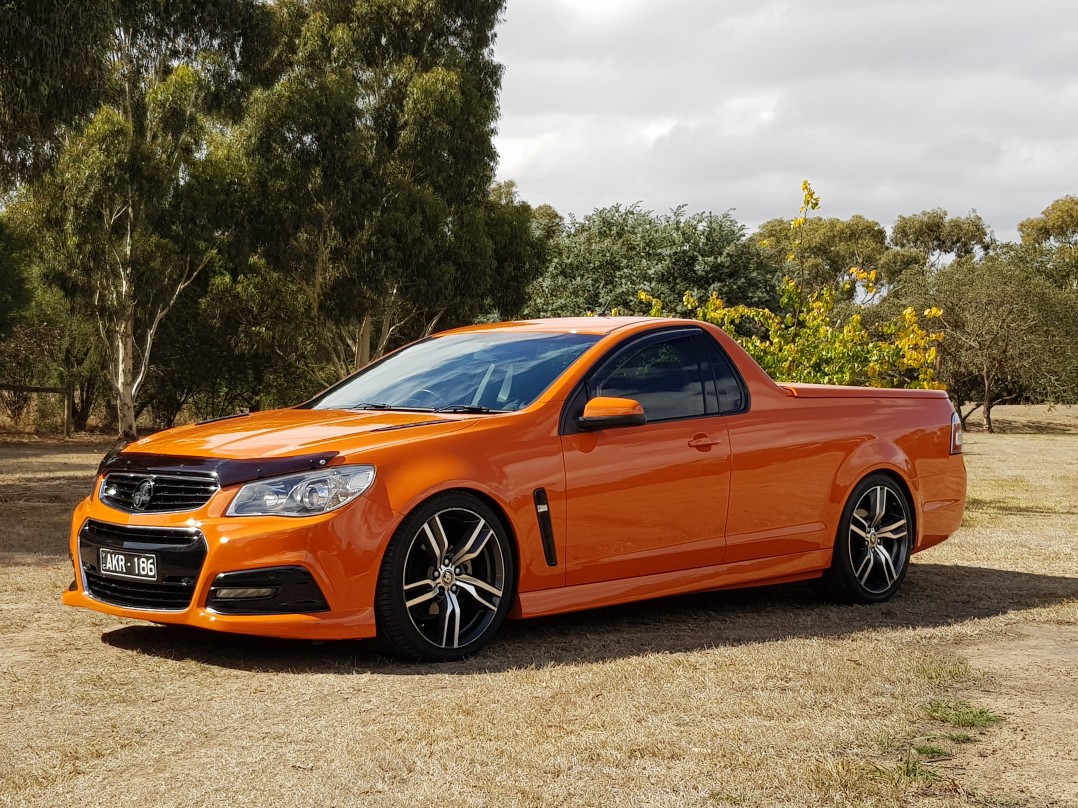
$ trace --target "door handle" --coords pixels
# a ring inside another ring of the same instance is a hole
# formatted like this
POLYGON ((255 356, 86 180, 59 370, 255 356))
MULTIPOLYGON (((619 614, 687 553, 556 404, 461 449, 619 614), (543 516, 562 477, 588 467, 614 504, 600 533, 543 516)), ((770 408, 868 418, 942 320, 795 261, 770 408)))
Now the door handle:
POLYGON ((722 438, 709 436, 705 433, 696 433, 688 442, 688 446, 696 448, 705 448, 714 445, 722 444, 722 438))

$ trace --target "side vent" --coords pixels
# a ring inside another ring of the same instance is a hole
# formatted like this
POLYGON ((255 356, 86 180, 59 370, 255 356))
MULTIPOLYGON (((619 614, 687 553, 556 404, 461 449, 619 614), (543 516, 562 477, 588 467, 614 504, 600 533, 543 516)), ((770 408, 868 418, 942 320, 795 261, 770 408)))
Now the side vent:
POLYGON ((558 563, 552 523, 547 494, 545 488, 538 488, 532 494, 545 555, 546 563, 551 567, 556 567, 558 563))

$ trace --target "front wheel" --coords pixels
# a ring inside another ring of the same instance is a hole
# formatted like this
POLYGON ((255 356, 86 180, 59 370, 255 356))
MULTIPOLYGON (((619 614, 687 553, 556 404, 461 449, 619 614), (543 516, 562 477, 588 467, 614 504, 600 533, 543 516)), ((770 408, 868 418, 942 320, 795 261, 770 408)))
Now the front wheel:
POLYGON ((854 489, 844 509, 836 538, 831 566, 824 575, 822 581, 826 594, 842 602, 866 604, 886 601, 897 592, 908 570, 913 538, 913 523, 910 504, 905 493, 891 477, 883 474, 873 474, 861 481, 854 489))
POLYGON ((479 499, 464 492, 437 496, 420 506, 405 519, 392 537, 381 566, 375 604, 378 636, 385 649, 394 656, 421 661, 454 661, 477 652, 493 638, 509 609, 515 579, 513 558, 506 528, 496 513, 479 499))

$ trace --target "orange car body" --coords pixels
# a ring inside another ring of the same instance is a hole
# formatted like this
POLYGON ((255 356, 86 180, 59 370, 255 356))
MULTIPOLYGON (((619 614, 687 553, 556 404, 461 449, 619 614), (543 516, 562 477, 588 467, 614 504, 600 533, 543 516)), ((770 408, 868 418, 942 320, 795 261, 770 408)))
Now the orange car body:
POLYGON ((456 333, 501 330, 593 334, 599 337, 530 406, 500 414, 284 409, 176 428, 133 442, 112 459, 112 469, 179 466, 200 459, 278 468, 320 457, 329 467, 360 462, 378 469, 369 491, 338 510, 305 518, 225 515, 240 486, 222 478, 220 489, 196 510, 165 513, 132 513, 101 501, 102 478, 73 514, 70 539, 76 577, 62 602, 119 616, 248 634, 313 639, 372 637, 376 632, 375 598, 380 564, 393 533, 412 509, 442 491, 473 492, 502 516, 512 538, 516 577, 510 617, 526 618, 682 593, 816 578, 830 566, 840 515, 853 487, 869 473, 885 472, 908 492, 914 514, 913 553, 941 542, 960 526, 966 481, 962 455, 952 451, 952 407, 944 392, 775 384, 727 334, 710 325, 678 320, 597 317, 476 326, 456 333), (675 327, 701 329, 717 341, 739 371, 749 400, 742 412, 567 434, 561 426, 566 401, 592 367, 614 347, 643 333, 675 327), (141 608, 95 593, 87 578, 97 561, 80 555, 80 533, 88 521, 129 528, 193 530, 205 537, 205 559, 192 578, 189 604, 176 608, 141 608), (217 575, 276 567, 301 567, 312 575, 329 608, 315 612, 229 615, 206 604, 217 575), (534 492, 545 489, 552 530, 545 547, 534 492))

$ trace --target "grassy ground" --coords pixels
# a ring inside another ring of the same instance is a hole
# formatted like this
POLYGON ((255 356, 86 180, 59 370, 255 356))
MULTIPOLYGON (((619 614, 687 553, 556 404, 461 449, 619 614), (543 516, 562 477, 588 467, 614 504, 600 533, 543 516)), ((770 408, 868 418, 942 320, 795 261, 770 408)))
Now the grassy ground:
POLYGON ((201 806, 209 804, 332 806, 476 805, 1078 806, 1078 673, 1078 411, 1001 407, 995 413, 1003 434, 967 434, 967 458, 971 478, 968 523, 952 540, 917 557, 900 597, 878 608, 822 605, 805 585, 685 597, 578 615, 508 624, 498 642, 476 660, 440 666, 411 666, 385 660, 368 643, 315 644, 228 637, 138 624, 59 606, 59 593, 72 578, 64 542, 70 508, 84 495, 103 444, 0 441, 0 722, 0 806, 201 806))

